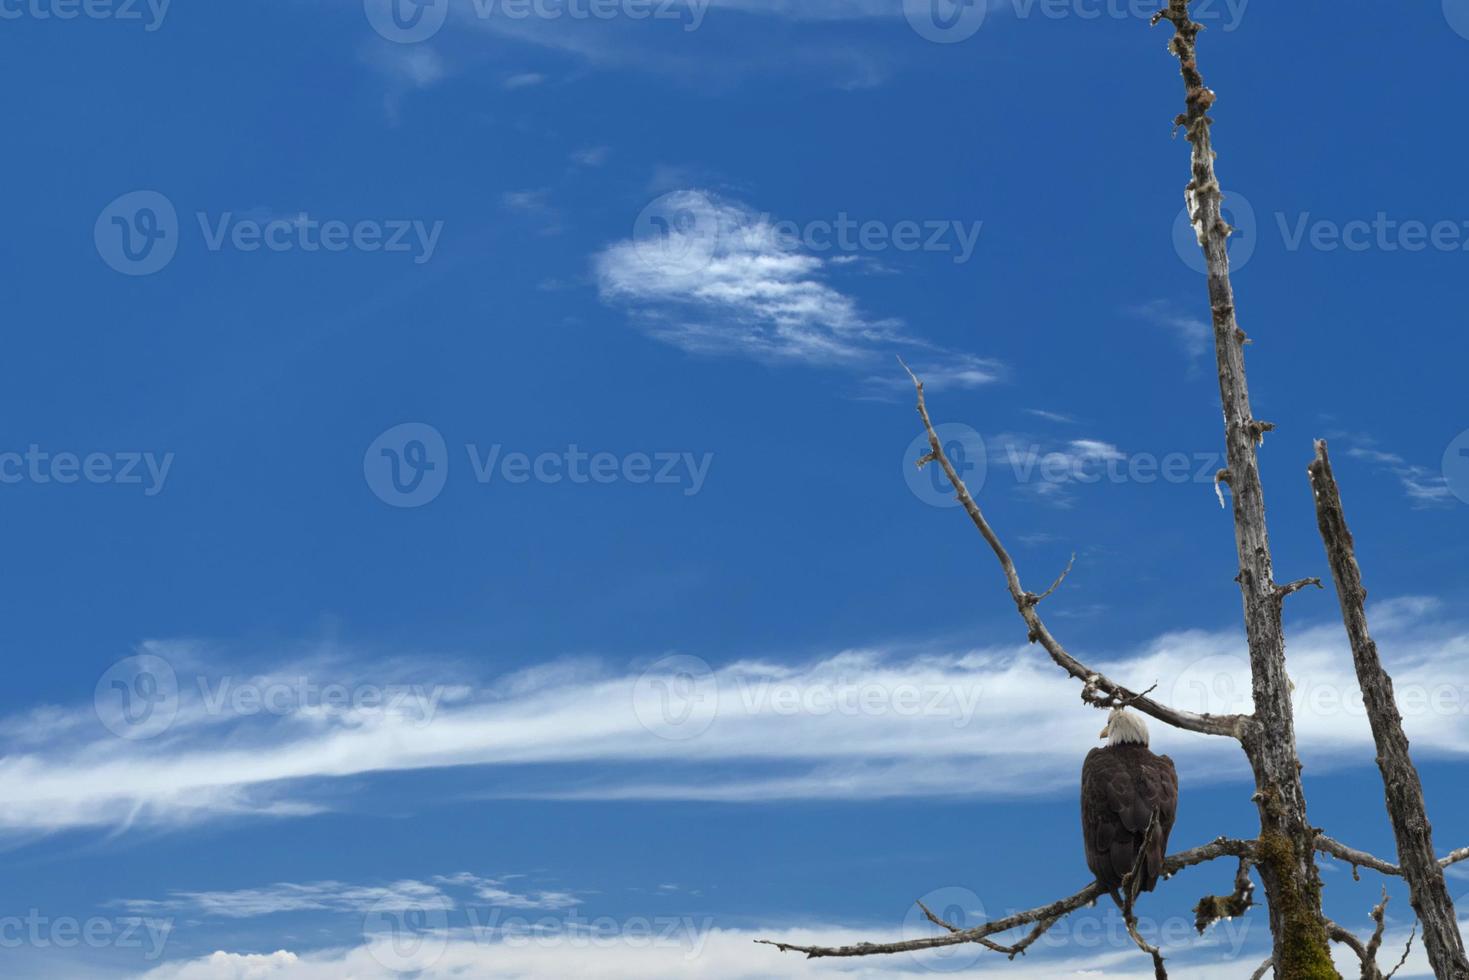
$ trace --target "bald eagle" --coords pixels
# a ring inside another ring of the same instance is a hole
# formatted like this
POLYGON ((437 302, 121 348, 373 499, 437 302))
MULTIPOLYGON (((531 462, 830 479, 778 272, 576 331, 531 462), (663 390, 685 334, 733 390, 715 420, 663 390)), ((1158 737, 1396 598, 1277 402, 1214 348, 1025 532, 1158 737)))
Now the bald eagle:
POLYGON ((1099 737, 1108 740, 1107 746, 1090 750, 1083 765, 1081 787, 1081 817, 1087 864, 1099 883, 1121 904, 1119 892, 1124 877, 1133 869, 1150 824, 1156 814, 1158 825, 1142 862, 1137 891, 1152 891, 1161 873, 1169 837, 1177 812, 1178 782, 1173 760, 1150 752, 1148 730, 1142 717, 1121 708, 1113 709, 1099 737))

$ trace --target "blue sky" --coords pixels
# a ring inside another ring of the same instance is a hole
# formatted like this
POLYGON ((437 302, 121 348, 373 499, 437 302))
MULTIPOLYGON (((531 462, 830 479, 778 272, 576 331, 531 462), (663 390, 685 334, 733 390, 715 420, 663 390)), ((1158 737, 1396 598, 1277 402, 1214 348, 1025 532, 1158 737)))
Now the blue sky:
MULTIPOLYGON (((1074 783, 1101 720, 1025 638, 983 544, 927 474, 909 473, 918 425, 898 355, 929 379, 930 406, 1033 589, 1078 563, 1047 609, 1054 632, 1081 658, 1186 707, 1242 711, 1247 690, 1231 528, 1210 481, 1222 448, 1203 285, 1181 215, 1188 146, 1168 132, 1183 91, 1148 7, 1116 0, 1009 0, 962 8, 882 0, 437 3, 395 11, 383 0, 288 0, 252 5, 3 2, 0 28, 11 146, 1 284, 7 357, 0 395, 0 607, 11 682, 0 691, 1 964, 6 976, 200 978, 921 975, 1144 976, 1146 964, 1099 907, 1013 965, 992 954, 808 964, 749 942, 761 937, 837 940, 922 934, 914 897, 972 916, 1040 904, 1084 885, 1074 783)), ((1469 843, 1462 764, 1469 747, 1469 580, 1461 559, 1469 501, 1469 423, 1463 404, 1469 208, 1443 97, 1469 83, 1469 4, 1273 6, 1218 0, 1199 9, 1221 175, 1237 226, 1235 280, 1257 414, 1278 424, 1261 451, 1280 578, 1325 574, 1305 473, 1313 437, 1329 438, 1372 597, 1374 630, 1396 676, 1442 849, 1469 843)), ((1391 838, 1331 592, 1292 597, 1290 651, 1312 819, 1340 839, 1390 856, 1391 838)), ((1189 976, 1247 976, 1269 947, 1263 911, 1199 939, 1180 929, 1199 895, 1227 888, 1231 867, 1192 869, 1147 899, 1146 913, 1189 976)), ((1184 784, 1176 847, 1252 830, 1248 777, 1237 749, 1154 727, 1184 784)), ((1324 867, 1330 914, 1362 927, 1379 885, 1324 867)), ((1406 933, 1407 897, 1397 896, 1388 941, 1406 933)))

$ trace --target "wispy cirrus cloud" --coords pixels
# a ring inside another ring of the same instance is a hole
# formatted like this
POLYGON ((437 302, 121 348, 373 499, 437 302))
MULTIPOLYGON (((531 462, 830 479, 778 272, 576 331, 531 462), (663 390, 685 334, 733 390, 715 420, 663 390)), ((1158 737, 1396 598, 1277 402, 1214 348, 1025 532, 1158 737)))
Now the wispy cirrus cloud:
POLYGON ((1199 317, 1179 310, 1173 303, 1159 299, 1131 308, 1130 313, 1166 330, 1191 360, 1198 360, 1207 356, 1212 346, 1212 330, 1209 324, 1199 317))
POLYGON ((1396 477, 1409 500, 1417 508, 1428 508, 1454 505, 1457 500, 1444 473, 1419 465, 1410 463, 1398 454, 1382 451, 1375 448, 1357 446, 1346 451, 1349 457, 1366 461, 1386 469, 1396 477))
POLYGON ((175 891, 162 899, 128 899, 116 901, 110 905, 141 915, 173 914, 230 919, 248 919, 306 912, 336 912, 360 915, 375 910, 395 911, 424 908, 452 908, 469 901, 478 901, 499 908, 554 911, 576 907, 583 900, 567 891, 514 891, 509 877, 487 878, 466 871, 425 880, 402 880, 379 884, 356 884, 330 880, 304 883, 277 882, 263 887, 221 891, 175 891))
MULTIPOLYGON (((198 705, 199 695, 181 683, 178 721, 156 740, 127 740, 64 717, 43 737, 5 742, 0 774, 9 788, 0 801, 0 830, 12 836, 68 829, 168 825, 225 817, 284 818, 332 807, 334 780, 388 772, 472 765, 484 776, 479 795, 592 799, 739 799, 753 803, 783 799, 1043 794, 1072 786, 1081 755, 1095 741, 1095 716, 1075 703, 1075 684, 1019 640, 1013 645, 973 650, 910 647, 839 651, 794 664, 755 657, 681 673, 668 667, 620 672, 592 659, 474 683, 458 677, 432 714, 320 705, 221 719, 198 705)), ((1373 627, 1394 678, 1416 753, 1458 756, 1469 752, 1469 685, 1463 684, 1461 664, 1469 652, 1469 628, 1431 599, 1402 599, 1373 606, 1373 627)), ((1242 636, 1229 631, 1170 633, 1131 651, 1089 655, 1099 669, 1139 689, 1161 681, 1160 698, 1193 710, 1248 712, 1250 686, 1242 636)), ((1371 740, 1339 622, 1330 621, 1292 633, 1292 668, 1303 757, 1313 766, 1372 762, 1371 740)), ((1242 758, 1220 742, 1155 726, 1154 740, 1201 779, 1245 777, 1242 758)), ((384 669, 357 664, 353 677, 370 677, 384 669)))
POLYGON ((625 308, 635 323, 655 337, 692 353, 870 371, 881 365, 881 372, 868 380, 882 387, 907 388, 907 379, 894 369, 893 355, 907 351, 924 380, 938 387, 974 387, 995 382, 1004 370, 998 362, 970 354, 945 350, 911 334, 899 319, 867 314, 855 298, 832 284, 833 261, 802 248, 768 216, 703 190, 689 189, 667 193, 646 211, 633 238, 615 242, 593 257, 593 267, 602 299, 625 308))

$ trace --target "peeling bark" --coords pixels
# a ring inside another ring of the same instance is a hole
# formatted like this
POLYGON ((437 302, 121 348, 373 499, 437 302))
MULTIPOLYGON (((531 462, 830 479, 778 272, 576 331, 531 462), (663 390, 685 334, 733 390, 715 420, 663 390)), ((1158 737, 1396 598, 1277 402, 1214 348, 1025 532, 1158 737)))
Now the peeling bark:
POLYGON ((1337 978, 1321 913, 1321 885, 1314 858, 1315 831, 1310 826, 1300 777, 1282 623, 1283 590, 1275 583, 1256 448, 1272 425, 1255 419, 1251 410, 1244 360, 1245 334, 1237 324, 1227 245, 1232 230, 1222 216, 1222 195, 1215 168, 1208 111, 1217 98, 1205 85, 1197 63, 1196 37, 1202 28, 1189 17, 1189 0, 1172 0, 1156 19, 1171 21, 1176 31, 1169 48, 1179 61, 1186 89, 1186 112, 1177 117, 1192 147, 1192 178, 1186 189, 1186 201, 1206 262, 1227 448, 1227 483, 1231 492, 1245 624, 1251 661, 1254 716, 1243 730, 1242 741, 1256 780, 1255 800, 1261 824, 1259 872, 1266 892, 1273 937, 1276 975, 1281 980, 1337 978))
POLYGON ((1420 780, 1410 755, 1390 677, 1384 669, 1369 630, 1365 607, 1366 593, 1337 484, 1332 471, 1325 441, 1316 441, 1316 458, 1309 468, 1319 527, 1335 582, 1360 688, 1373 734, 1385 792, 1387 809, 1394 829, 1401 873, 1409 885, 1411 902, 1422 926, 1423 942, 1436 977, 1457 980, 1469 979, 1469 967, 1452 900, 1446 888, 1443 869, 1435 853, 1420 780))

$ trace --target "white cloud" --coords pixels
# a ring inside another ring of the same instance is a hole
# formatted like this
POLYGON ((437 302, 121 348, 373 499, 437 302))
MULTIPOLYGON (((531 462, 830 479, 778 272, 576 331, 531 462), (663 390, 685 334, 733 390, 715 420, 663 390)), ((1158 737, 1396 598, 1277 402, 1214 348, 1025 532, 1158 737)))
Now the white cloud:
POLYGON ((1377 464, 1389 470, 1399 481, 1409 500, 1418 508, 1451 506, 1458 501, 1448 484, 1446 476, 1440 471, 1433 471, 1426 467, 1409 463, 1399 455, 1371 448, 1355 447, 1348 450, 1347 456, 1377 464))
POLYGON ((664 195, 644 213, 634 238, 613 243, 593 258, 600 292, 605 301, 626 305, 637 323, 657 338, 691 352, 872 370, 880 365, 879 384, 905 388, 908 383, 892 356, 904 350, 925 357, 914 368, 937 387, 973 387, 997 380, 999 364, 976 356, 943 351, 906 333, 898 320, 873 317, 862 311, 856 300, 827 282, 831 261, 805 251, 768 217, 702 190, 679 190, 664 195))
POLYGON ((392 45, 388 46, 374 46, 364 51, 363 58, 372 66, 391 79, 412 88, 423 89, 431 87, 444 79, 448 73, 447 64, 434 49, 420 45, 392 45))
POLYGON ((989 439, 991 473, 1008 472, 1020 490, 1058 508, 1070 508, 1075 502, 1074 488, 1079 484, 1095 483, 1108 473, 1107 464, 1127 461, 1128 456, 1115 445, 1103 440, 1086 438, 1069 440, 1056 444, 1014 433, 1003 433, 989 439))
MULTIPOLYGON (((1076 685, 1027 643, 1014 646, 970 651, 850 650, 794 665, 752 659, 728 664, 705 676, 609 672, 590 660, 526 673, 470 690, 455 676, 431 715, 312 706, 287 713, 224 717, 205 711, 185 678, 178 719, 166 735, 151 741, 128 741, 65 718, 48 739, 6 743, 0 763, 0 828, 12 834, 186 822, 231 815, 279 818, 320 811, 333 778, 457 765, 485 767, 488 795, 529 797, 772 800, 801 798, 1037 794, 1069 787, 1097 729, 1095 715, 1076 702, 1076 685), (681 711, 694 727, 675 725, 681 711)), ((1420 757, 1469 753, 1469 691, 1460 666, 1469 654, 1469 629, 1429 599, 1376 603, 1372 626, 1395 680, 1408 732, 1420 757)), ((1294 631, 1289 644, 1302 754, 1314 772, 1327 765, 1371 765, 1372 745, 1340 624, 1329 622, 1294 631)), ((1078 644, 1077 653, 1119 681, 1140 689, 1159 682, 1159 698, 1193 710, 1248 711, 1250 686, 1242 636, 1230 631, 1170 633, 1128 654, 1109 656, 1078 644)), ((1154 725, 1155 744, 1177 757, 1186 783, 1244 777, 1243 756, 1231 744, 1154 725)), ((1050 601, 1057 620, 1070 608, 1063 591, 1050 601)), ((369 677, 382 669, 357 665, 353 677, 369 677)))
POLYGON ((174 891, 165 899, 129 899, 111 903, 137 915, 181 914, 228 919, 249 919, 273 915, 306 912, 340 912, 360 915, 370 912, 392 912, 427 908, 450 909, 462 904, 455 892, 467 891, 480 901, 499 908, 554 911, 573 908, 583 901, 569 892, 545 890, 516 890, 508 886, 512 876, 490 879, 466 871, 428 881, 404 880, 383 884, 364 885, 330 881, 302 883, 276 883, 264 887, 223 891, 174 891))
MULTIPOLYGON (((1057 980, 1103 977, 1113 980, 1152 980, 1151 963, 1119 930, 1068 935, 1065 919, 1024 956, 1014 961, 976 946, 961 946, 920 953, 812 960, 754 942, 763 939, 795 944, 837 946, 868 942, 888 942, 934 934, 936 927, 915 921, 903 928, 819 924, 762 928, 710 928, 690 944, 622 934, 592 938, 557 935, 501 941, 449 932, 423 959, 424 970, 412 974, 420 980, 548 980, 593 976, 607 980, 643 980, 648 977, 687 977, 696 980, 792 980, 835 976, 858 978, 954 976, 990 980, 1057 980)), ((190 962, 157 967, 136 980, 395 980, 404 975, 378 960, 393 962, 393 951, 367 944, 298 954, 282 950, 268 955, 219 952, 190 962)), ((1250 973, 1268 953, 1268 933, 1262 907, 1245 918, 1218 924, 1202 939, 1187 935, 1181 941, 1161 943, 1171 974, 1198 980, 1235 980, 1250 973)), ((1406 979, 1432 976, 1419 942, 1397 975, 1406 979)), ((1407 942, 1407 932, 1394 927, 1384 939, 1382 959, 1393 962, 1407 942)), ((1334 945, 1333 957, 1343 976, 1354 976, 1360 967, 1351 950, 1334 945)), ((1101 928, 1103 911, 1076 912, 1101 928)))
POLYGON ((546 78, 542 73, 527 72, 513 75, 505 79, 501 86, 507 90, 513 90, 537 86, 545 82, 546 78))
MULTIPOLYGON (((560 980, 565 977, 597 977, 601 980, 644 980, 649 977, 687 977, 696 980, 770 980, 776 978, 933 976, 935 968, 949 975, 1037 980, 1105 975, 1112 980, 1144 980, 1153 976, 1146 957, 1135 949, 1107 947, 1046 953, 1039 948, 1016 962, 978 948, 955 948, 931 953, 813 961, 754 942, 759 938, 799 944, 841 945, 865 941, 894 941, 908 934, 890 928, 866 930, 840 926, 780 927, 769 929, 711 929, 698 937, 698 946, 621 936, 577 940, 566 935, 480 943, 456 934, 423 960, 432 964, 413 974, 421 980, 458 980, 467 976, 489 980, 560 980)), ((369 944, 300 955, 281 951, 268 957, 219 952, 192 962, 155 968, 139 980, 340 980, 395 980, 403 975, 380 962, 369 944)), ((1257 963, 1258 957, 1211 952, 1194 943, 1187 956, 1178 956, 1169 964, 1200 980, 1234 980, 1257 963)), ((925 925, 917 935, 929 935, 933 928, 925 925)))
POLYGON ((1133 308, 1130 312, 1168 330, 1190 358, 1203 358, 1212 350, 1212 327, 1199 317, 1180 312, 1170 303, 1164 300, 1154 300, 1133 308))
POLYGON ((560 211, 552 204, 551 191, 548 187, 504 192, 501 196, 501 205, 507 210, 526 216, 539 224, 539 234, 548 236, 558 234, 564 229, 560 211))
POLYGON ((612 152, 608 146, 591 146, 574 151, 571 155, 572 162, 582 167, 601 167, 607 160, 612 152))

